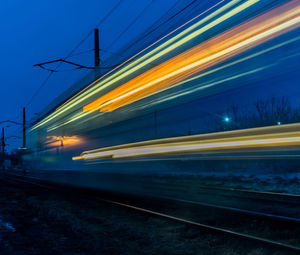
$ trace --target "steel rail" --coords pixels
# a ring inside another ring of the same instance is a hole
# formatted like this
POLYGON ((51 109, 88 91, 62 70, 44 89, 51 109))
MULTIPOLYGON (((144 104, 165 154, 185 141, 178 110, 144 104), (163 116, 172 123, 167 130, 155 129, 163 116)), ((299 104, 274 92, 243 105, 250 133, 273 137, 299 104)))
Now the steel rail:
POLYGON ((242 198, 246 198, 250 200, 258 200, 262 201, 275 202, 279 203, 300 205, 300 195, 296 194, 283 193, 271 192, 267 192, 251 190, 231 188, 214 187, 204 186, 197 186, 198 189, 199 187, 199 193, 203 193, 206 189, 207 190, 215 191, 215 195, 220 196, 242 198), (290 200, 291 199, 296 199, 296 201, 290 200))
POLYGON ((296 194, 269 192, 260 191, 241 189, 231 188, 227 188, 211 186, 211 187, 204 185, 197 185, 197 192, 200 194, 204 194, 220 196, 227 197, 243 198, 247 198, 249 200, 255 200, 273 202, 279 203, 300 205, 300 195, 296 194), (210 191, 214 192, 213 194, 209 193, 205 193, 205 192, 209 192, 210 191), (295 200, 290 200, 293 199, 295 200))
MULTIPOLYGON (((225 210, 229 211, 242 213, 250 215, 258 216, 275 219, 289 221, 293 222, 300 223, 300 218, 298 218, 287 216, 258 211, 245 209, 234 207, 209 203, 197 201, 187 200, 185 199, 175 198, 167 196, 154 196, 154 197, 171 201, 187 203, 187 204, 198 205, 200 206, 213 208, 225 210)), ((43 184, 37 183, 41 181, 40 180, 32 177, 25 177, 28 180, 24 180, 24 175, 18 175, 16 182, 20 180, 17 179, 22 178, 20 181, 24 182, 48 189, 55 190, 54 188, 47 185, 47 186, 43 184), (36 182, 32 182, 32 180, 38 181, 36 182), (28 179, 31 179, 31 181, 29 180, 28 179)), ((12 175, 8 178, 14 179, 15 175, 13 174, 9 174, 12 175)))
POLYGON ((146 213, 174 220, 180 222, 190 224, 199 227, 227 234, 238 237, 255 241, 257 241, 270 245, 295 251, 300 252, 300 247, 283 243, 268 239, 255 236, 238 232, 223 228, 213 226, 185 219, 167 214, 159 212, 154 211, 147 209, 126 204, 111 200, 102 199, 98 199, 98 200, 109 203, 132 209, 146 213))
POLYGON ((256 211, 238 208, 234 207, 218 205, 209 203, 194 201, 182 199, 178 199, 166 196, 160 196, 159 198, 170 200, 174 201, 187 203, 197 205, 214 208, 232 211, 235 212, 239 212, 251 215, 258 216, 266 217, 275 219, 284 220, 300 223, 300 218, 291 217, 274 214, 256 211))
MULTIPOLYGON (((199 188, 207 189, 211 189, 224 191, 228 191, 245 193, 261 195, 277 196, 281 196, 285 198, 288 197, 298 198, 300 199, 300 194, 283 193, 267 191, 259 191, 253 190, 241 189, 226 187, 210 186, 212 187, 205 185, 200 185, 199 188)), ((300 204, 300 200, 299 201, 300 204)))
MULTIPOLYGON (((132 209, 141 212, 148 214, 153 215, 183 223, 188 224, 205 229, 225 234, 229 234, 229 235, 262 243, 275 247, 282 248, 298 252, 300 252, 300 247, 284 243, 269 239, 256 236, 235 231, 228 229, 205 224, 175 216, 136 206, 131 205, 126 203, 123 203, 109 199, 97 198, 97 200, 119 206, 132 209)), ((9 179, 10 179, 16 182, 20 182, 29 184, 37 186, 46 189, 50 190, 57 191, 58 189, 49 185, 40 184, 38 179, 29 177, 28 176, 26 181, 20 174, 17 178, 14 178, 13 174, 9 174, 9 179), (34 181, 30 181, 27 179, 35 179, 34 181)), ((196 202, 179 199, 174 199, 177 201, 188 203, 192 202, 198 204, 200 203, 196 202)), ((236 210, 239 212, 244 212, 244 210, 236 210)), ((7 173, 4 177, 8 177, 7 173)), ((4 178, 0 178, 0 180, 4 180, 4 178)), ((268 216, 273 217, 272 214, 268 216)), ((224 209, 221 205, 220 208, 224 209)), ((300 221, 297 219, 297 223, 300 221)), ((167 199, 169 198, 165 197, 167 199)))
MULTIPOLYGON (((211 185, 213 186, 201 185, 197 184, 196 189, 197 187, 197 193, 203 195, 203 194, 210 195, 226 197, 245 198, 251 200, 255 200, 288 204, 300 205, 300 194, 282 193, 276 192, 260 191, 243 189, 239 189, 227 187, 222 187, 211 185), (211 191, 214 193, 207 193, 211 191)), ((194 183, 186 182, 181 182, 180 185, 189 185, 194 183)), ((176 183, 171 183, 170 186, 173 187, 179 185, 176 183)), ((160 183, 153 183, 159 185, 164 183, 162 182, 160 183)))

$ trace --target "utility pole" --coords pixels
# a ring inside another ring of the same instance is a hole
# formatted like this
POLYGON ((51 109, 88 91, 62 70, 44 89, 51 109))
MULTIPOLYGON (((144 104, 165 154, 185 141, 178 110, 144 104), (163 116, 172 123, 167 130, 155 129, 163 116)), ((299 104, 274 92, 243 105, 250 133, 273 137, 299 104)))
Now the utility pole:
POLYGON ((23 139, 22 148, 25 149, 26 147, 26 110, 24 106, 23 109, 23 139))
POLYGON ((5 139, 4 130, 4 126, 2 129, 2 135, 1 139, 2 149, 3 158, 4 160, 5 152, 5 139))
POLYGON ((2 169, 4 172, 5 168, 5 140, 4 131, 4 127, 2 127, 2 135, 1 139, 2 151, 2 169))
POLYGON ((96 29, 94 29, 94 59, 95 63, 94 61, 95 68, 99 67, 100 65, 100 56, 99 39, 99 31, 96 27, 96 29))

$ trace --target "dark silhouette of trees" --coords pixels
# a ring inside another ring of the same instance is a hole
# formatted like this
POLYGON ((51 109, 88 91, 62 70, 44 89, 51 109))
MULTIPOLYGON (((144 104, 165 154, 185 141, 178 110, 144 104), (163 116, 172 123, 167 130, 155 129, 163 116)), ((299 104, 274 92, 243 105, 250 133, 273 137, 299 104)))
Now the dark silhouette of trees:
POLYGON ((256 124, 257 126, 261 126, 272 125, 280 123, 288 123, 292 121, 292 108, 290 102, 287 97, 275 98, 277 97, 272 97, 271 99, 263 100, 264 99, 259 99, 254 102, 255 110, 256 108, 256 114, 254 115, 254 119, 257 123, 256 124))
POLYGON ((216 122, 216 131, 234 130, 237 129, 257 127, 265 126, 278 125, 299 122, 300 120, 300 108, 296 108, 296 109, 292 107, 290 101, 287 97, 283 96, 284 97, 272 97, 269 99, 258 99, 254 101, 252 107, 248 107, 251 108, 243 111, 236 105, 230 105, 224 113, 220 115, 216 122), (224 115, 228 117, 230 121, 225 121, 224 115))

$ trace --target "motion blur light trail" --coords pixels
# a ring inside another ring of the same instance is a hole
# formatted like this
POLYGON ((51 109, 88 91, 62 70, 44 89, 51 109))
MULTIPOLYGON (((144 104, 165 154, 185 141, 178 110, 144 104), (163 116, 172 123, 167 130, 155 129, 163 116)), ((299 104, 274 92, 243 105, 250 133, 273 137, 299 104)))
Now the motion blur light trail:
MULTIPOLYGON (((178 89, 171 91, 169 90, 166 95, 162 95, 158 98, 149 100, 137 106, 133 106, 132 108, 127 110, 148 108, 161 103, 174 100, 180 97, 185 96, 192 94, 195 94, 200 91, 208 89, 214 86, 220 86, 219 89, 221 89, 223 83, 237 79, 260 72, 277 65, 281 61, 296 56, 298 53, 296 55, 292 54, 287 54, 283 56, 276 61, 271 61, 270 64, 261 65, 260 67, 248 70, 246 72, 242 72, 238 69, 240 71, 234 72, 226 72, 227 75, 225 77, 217 75, 218 79, 214 79, 213 81, 203 81, 199 86, 199 83, 195 83, 195 86, 190 84, 184 88, 178 89)), ((300 36, 291 39, 274 45, 265 49, 246 56, 239 59, 206 71, 184 80, 173 85, 172 88, 178 87, 182 85, 187 84, 200 78, 204 78, 207 76, 227 68, 234 66, 238 68, 237 65, 245 61, 250 60, 267 53, 292 43, 296 42, 300 40, 300 36)), ((81 112, 76 115, 60 124, 56 124, 46 130, 50 131, 54 130, 62 126, 77 120, 83 117, 81 112)), ((162 92, 169 89, 168 87, 159 92, 162 92)), ((88 116, 89 112, 82 113, 88 116)))
MULTIPOLYGON (((115 68, 115 63, 119 63, 118 53, 112 55, 104 64, 113 68, 95 81, 102 70, 90 72, 49 105, 27 132, 27 150, 22 155, 25 164, 34 176, 45 180, 90 188, 148 195, 165 194, 175 197, 186 197, 185 189, 191 181, 198 185, 199 181, 224 180, 232 185, 242 185, 247 189, 260 187, 269 189, 278 180, 281 189, 282 176, 288 176, 285 183, 289 190, 295 174, 299 173, 300 147, 299 88, 297 83, 300 74, 298 65, 300 54, 300 2, 295 0, 214 0, 192 11, 187 10, 168 24, 158 21, 159 30, 146 41, 133 45, 125 55, 147 43, 151 44, 115 68), (190 18, 188 22, 165 35, 174 25, 190 18), (211 7, 195 17, 193 13, 207 5, 211 7), (263 181, 258 186, 257 178, 263 181), (65 101, 57 106, 61 99, 65 101)), ((192 188, 191 194, 198 200, 198 193, 192 188)))
POLYGON ((244 149, 263 148, 267 149, 271 147, 275 147, 300 146, 300 124, 289 124, 289 125, 265 127, 223 132, 190 136, 152 140, 148 141, 121 145, 98 149, 84 152, 79 156, 73 157, 73 160, 78 160, 83 159, 85 160, 103 158, 119 158, 145 156, 185 153, 203 153, 214 150, 220 152, 225 152, 234 149, 244 149))
MULTIPOLYGON (((135 60, 129 64, 128 60, 124 62, 125 66, 120 65, 121 69, 108 76, 101 77, 96 81, 89 85, 89 89, 74 97, 69 101, 56 109, 55 111, 40 121, 31 128, 31 131, 41 126, 46 124, 88 99, 92 96, 100 92, 119 81, 127 77, 137 71, 142 69, 147 65, 183 45, 187 43, 196 37, 222 23, 232 17, 247 9, 259 1, 260 0, 249 0, 244 2, 240 0, 233 0, 228 3, 186 29, 175 36, 169 39, 139 58, 135 58, 145 50, 143 50, 131 58, 135 60)), ((213 9, 224 1, 221 1, 209 9, 213 9)), ((77 116, 77 119, 86 116, 86 114, 82 114, 81 116, 77 116)), ((195 18, 198 18, 208 11, 205 11, 195 18)), ((161 40, 159 40, 150 46, 152 46, 161 40)), ((188 22, 182 26, 184 26, 190 23, 188 22)))
MULTIPOLYGON (((196 24, 190 27, 178 35, 173 37, 166 42, 150 51, 150 52, 144 55, 137 59, 134 59, 147 50, 172 34, 189 24, 189 23, 203 15, 212 9, 213 9, 226 0, 222 0, 208 9, 198 15, 179 27, 169 33, 139 52, 110 71, 103 76, 98 79, 98 81, 111 74, 112 72, 126 64, 131 60, 136 60, 131 63, 125 66, 115 74, 112 74, 109 78, 113 78, 120 75, 126 71, 130 70, 130 73, 126 72, 125 75, 131 74, 132 69, 131 68, 140 63, 142 63, 142 65, 137 66, 133 69, 141 68, 161 56, 162 53, 166 54, 170 51, 175 49, 177 44, 179 46, 186 41, 182 39, 172 45, 171 43, 176 41, 177 39, 191 31, 197 26, 202 24, 208 20, 214 17, 223 11, 233 6, 237 2, 241 2, 236 0, 230 2, 230 3, 214 12, 214 13, 203 19, 196 24), (142 62, 144 59, 145 61, 147 57, 151 57, 146 61, 142 62), (171 44, 171 47, 163 48, 171 44), (160 53, 154 56, 150 56, 156 53, 160 53)), ((60 106, 59 105, 58 110, 60 108, 91 86, 95 85, 93 89, 100 86, 96 86, 102 83, 96 84, 92 83, 79 92, 60 106)), ((194 36, 199 35, 196 32, 194 36)))
POLYGON ((48 136, 46 142, 47 145, 50 146, 54 147, 61 146, 72 146, 77 145, 83 142, 82 139, 77 136, 48 136))
MULTIPOLYGON (((268 65, 266 65, 259 68, 253 69, 247 72, 240 72, 236 75, 229 74, 226 78, 221 77, 221 78, 215 81, 206 83, 206 81, 200 85, 184 89, 179 92, 177 91, 169 94, 165 96, 160 97, 159 100, 155 100, 152 102, 148 102, 143 106, 149 107, 167 101, 173 100, 179 97, 190 94, 195 93, 200 90, 206 89, 215 85, 222 84, 227 81, 231 81, 235 79, 267 69, 277 64, 272 62, 268 65)), ((236 65, 245 61, 256 57, 274 50, 294 42, 300 40, 300 36, 292 39, 275 45, 271 47, 255 53, 216 68, 202 73, 191 78, 185 80, 176 84, 171 87, 179 86, 206 76, 229 67, 236 65)), ((291 57, 291 55, 286 55, 283 59, 291 57)))
POLYGON ((208 68, 217 64, 275 37, 299 26, 300 18, 299 19, 300 10, 298 1, 291 1, 291 2, 272 10, 223 34, 205 42, 191 49, 140 75, 108 93, 82 108, 84 112, 93 111, 99 109, 104 112, 110 112, 140 99, 156 93, 208 68))

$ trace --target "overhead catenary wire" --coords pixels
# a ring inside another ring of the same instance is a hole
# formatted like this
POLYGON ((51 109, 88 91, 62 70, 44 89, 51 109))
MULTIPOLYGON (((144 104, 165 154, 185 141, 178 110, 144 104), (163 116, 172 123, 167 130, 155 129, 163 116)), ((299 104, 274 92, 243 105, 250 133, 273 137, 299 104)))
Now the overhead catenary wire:
MULTIPOLYGON (((52 71, 50 73, 42 83, 37 89, 26 105, 26 107, 28 107, 39 93, 41 89, 45 86, 55 71, 56 73, 58 69, 62 64, 63 63, 58 63, 55 68, 46 70, 52 71)), ((194 0, 188 4, 170 17, 165 21, 154 29, 154 30, 149 32, 146 34, 147 36, 152 33, 162 25, 168 22, 181 13, 196 2, 199 0, 194 0)), ((73 52, 77 50, 84 41, 93 33, 93 29, 89 31, 89 32, 70 52, 66 57, 65 57, 61 59, 66 59, 77 55, 77 54, 72 54, 73 52)), ((115 6, 96 24, 96 27, 98 27, 110 16, 111 16, 114 11, 121 5, 122 1, 123 0, 119 0, 115 6)), ((122 36, 141 16, 150 6, 154 1, 155 0, 152 0, 142 11, 135 19, 118 37, 118 38, 122 36)), ((178 4, 179 0, 175 2, 175 3, 166 13, 170 12, 172 8, 173 8, 178 4)), ((127 49, 131 47, 132 47, 132 45, 128 45, 127 49)), ((72 69, 70 70, 66 70, 69 71, 74 70, 76 69, 72 69)), ((112 65, 113 68, 116 65, 112 65)), ((86 50, 88 51, 86 52, 90 51, 92 50, 86 50)))
MULTIPOLYGON (((154 28, 149 31, 145 34, 144 33, 143 37, 147 37, 148 36, 154 32, 159 28, 173 19, 177 16, 182 13, 188 8, 198 1, 199 0, 194 0, 188 4, 177 12, 164 21, 160 24, 158 25, 154 28)), ((174 6, 179 2, 177 1, 174 6)), ((129 46, 128 48, 129 48, 133 46, 129 46)))
MULTIPOLYGON (((46 84, 50 78, 52 76, 53 72, 51 72, 47 75, 46 79, 45 79, 34 93, 28 102, 25 107, 27 108, 32 102, 36 96, 37 96, 40 91, 46 84)), ((59 66, 59 64, 58 64, 55 69, 57 69, 59 66)))
POLYGON ((64 58, 65 59, 71 58, 75 56, 81 55, 94 51, 94 49, 88 49, 90 50, 86 50, 76 53, 64 58))
MULTIPOLYGON (((43 87, 45 86, 52 76, 55 70, 56 72, 61 65, 62 63, 63 62, 59 63, 58 63, 53 70, 53 71, 50 72, 33 94, 25 106, 26 108, 30 105, 40 92, 43 87)), ((93 51, 94 49, 89 50, 82 52, 78 52, 80 53, 73 54, 80 46, 82 43, 86 41, 89 36, 93 33, 93 29, 91 29, 85 37, 81 40, 79 42, 67 55, 64 59, 70 58, 75 56, 83 54, 90 51, 93 51)), ((110 17, 118 8, 121 5, 122 1, 123 0, 119 0, 110 10, 104 17, 102 17, 96 25, 96 27, 98 27, 110 17)), ((18 119, 20 115, 19 114, 13 119, 18 119)))
POLYGON ((88 89, 101 79, 103 79, 109 75, 110 73, 132 61, 138 56, 140 55, 147 50, 155 45, 156 45, 163 40, 173 34, 180 29, 181 29, 186 26, 193 21, 216 7, 225 1, 226 0, 221 0, 209 8, 193 17, 193 18, 185 22, 171 31, 161 37, 148 45, 144 48, 135 53, 124 61, 122 63, 111 66, 114 68, 104 74, 93 82, 86 86, 75 94, 62 104, 57 107, 59 108, 63 106, 71 100, 81 93, 82 93, 88 89))
MULTIPOLYGON (((56 65, 56 66, 48 75, 46 78, 37 89, 29 100, 27 104, 26 103, 26 107, 28 107, 39 93, 41 89, 45 86, 55 71, 60 67, 62 63, 61 62, 56 65)), ((119 0, 110 10, 104 17, 100 19, 100 20, 96 25, 95 27, 99 27, 102 23, 106 21, 108 17, 110 17, 117 8, 121 5, 122 1, 123 0, 119 0)), ((94 29, 90 30, 86 36, 81 40, 79 42, 67 55, 64 59, 71 57, 71 56, 75 50, 76 51, 85 40, 92 34, 93 30, 94 29)))
MULTIPOLYGON (((167 31, 167 34, 163 33, 163 36, 161 34, 157 35, 163 37, 159 37, 159 39, 155 39, 155 41, 150 43, 147 47, 140 49, 137 50, 139 51, 125 61, 123 62, 122 60, 122 64, 118 64, 112 63, 110 66, 114 68, 110 70, 104 74, 92 83, 85 87, 74 95, 61 105, 58 107, 62 107, 62 106, 73 98, 80 93, 81 93, 87 89, 100 79, 102 79, 121 66, 135 59, 135 57, 141 54, 147 50, 148 49, 155 45, 180 29, 181 29, 194 20, 208 12, 212 9, 224 2, 226 0, 222 0, 220 1, 204 11, 187 21, 183 21, 183 24, 182 24, 178 27, 170 32, 171 31, 167 31)), ((186 8, 186 4, 185 7, 183 8, 186 8)))
POLYGON ((177 11, 173 14, 171 13, 174 8, 175 10, 176 5, 178 4, 180 0, 177 0, 174 5, 162 15, 162 17, 158 20, 151 26, 149 31, 145 31, 145 33, 144 33, 131 42, 131 43, 120 51, 125 52, 134 46, 136 46, 137 42, 138 42, 143 38, 149 37, 151 35, 156 31, 179 15, 185 11, 194 4, 200 1, 198 0, 194 0, 186 5, 178 11, 177 11), (161 23, 159 22, 164 19, 162 18, 168 16, 168 12, 169 13, 172 15, 169 17, 161 23), (155 26, 154 28, 152 27, 155 26))
MULTIPOLYGON (((153 1, 147 6, 146 6, 135 20, 115 39, 110 45, 110 49, 101 49, 101 51, 111 54, 111 56, 114 60, 116 57, 120 57, 124 59, 128 58, 130 55, 123 54, 123 52, 127 52, 131 48, 138 45, 140 41, 145 41, 145 38, 149 36, 159 29, 164 25, 172 20, 180 14, 186 11, 190 8, 194 7, 200 4, 202 2, 198 0, 193 0, 186 5, 186 0, 177 0, 167 11, 162 14, 160 18, 156 20, 153 24, 140 35, 134 39, 124 48, 119 49, 118 51, 114 51, 110 50, 115 42, 117 42, 120 37, 136 22, 149 7, 153 2, 153 1), (182 7, 178 4, 183 1, 185 5, 182 7), (179 5, 181 8, 178 10, 176 7, 179 5)), ((114 67, 119 64, 112 64, 104 68, 109 70, 109 67, 114 67)), ((157 66, 154 62, 152 66, 157 66)), ((122 60, 117 62, 123 62, 122 60)), ((158 35, 161 36, 161 33, 158 35)), ((168 30, 167 33, 168 35, 168 30)))
POLYGON ((110 48, 112 48, 117 41, 134 25, 141 17, 150 7, 156 0, 151 0, 148 5, 145 6, 142 10, 128 26, 115 38, 113 42, 110 43, 110 48))
MULTIPOLYGON (((129 58, 130 54, 126 56, 122 53, 127 51, 134 46, 137 47, 138 43, 142 41, 147 41, 149 40, 144 39, 150 36, 159 29, 160 29, 165 25, 177 17, 185 12, 189 12, 190 9, 193 8, 195 9, 200 3, 201 5, 201 1, 197 0, 193 0, 190 2, 186 4, 186 1, 184 1, 184 6, 178 10, 177 11, 176 7, 179 3, 179 2, 183 0, 177 0, 159 19, 150 26, 150 30, 149 28, 143 33, 130 42, 130 44, 121 49, 116 52, 113 52, 108 50, 102 51, 106 52, 111 53, 114 59, 117 56, 124 58, 129 58)), ((164 32, 159 32, 159 38, 160 36, 165 34, 169 34, 169 30, 168 29, 164 32)), ((114 43, 119 39, 123 33, 122 31, 122 34, 110 45, 110 49, 114 43)), ((154 67, 158 64, 152 63, 154 67)), ((169 28, 173 30, 173 26, 169 28)), ((111 66, 117 66, 115 65, 117 64, 113 65, 111 66)), ((126 31, 128 30, 127 28, 126 31)))

